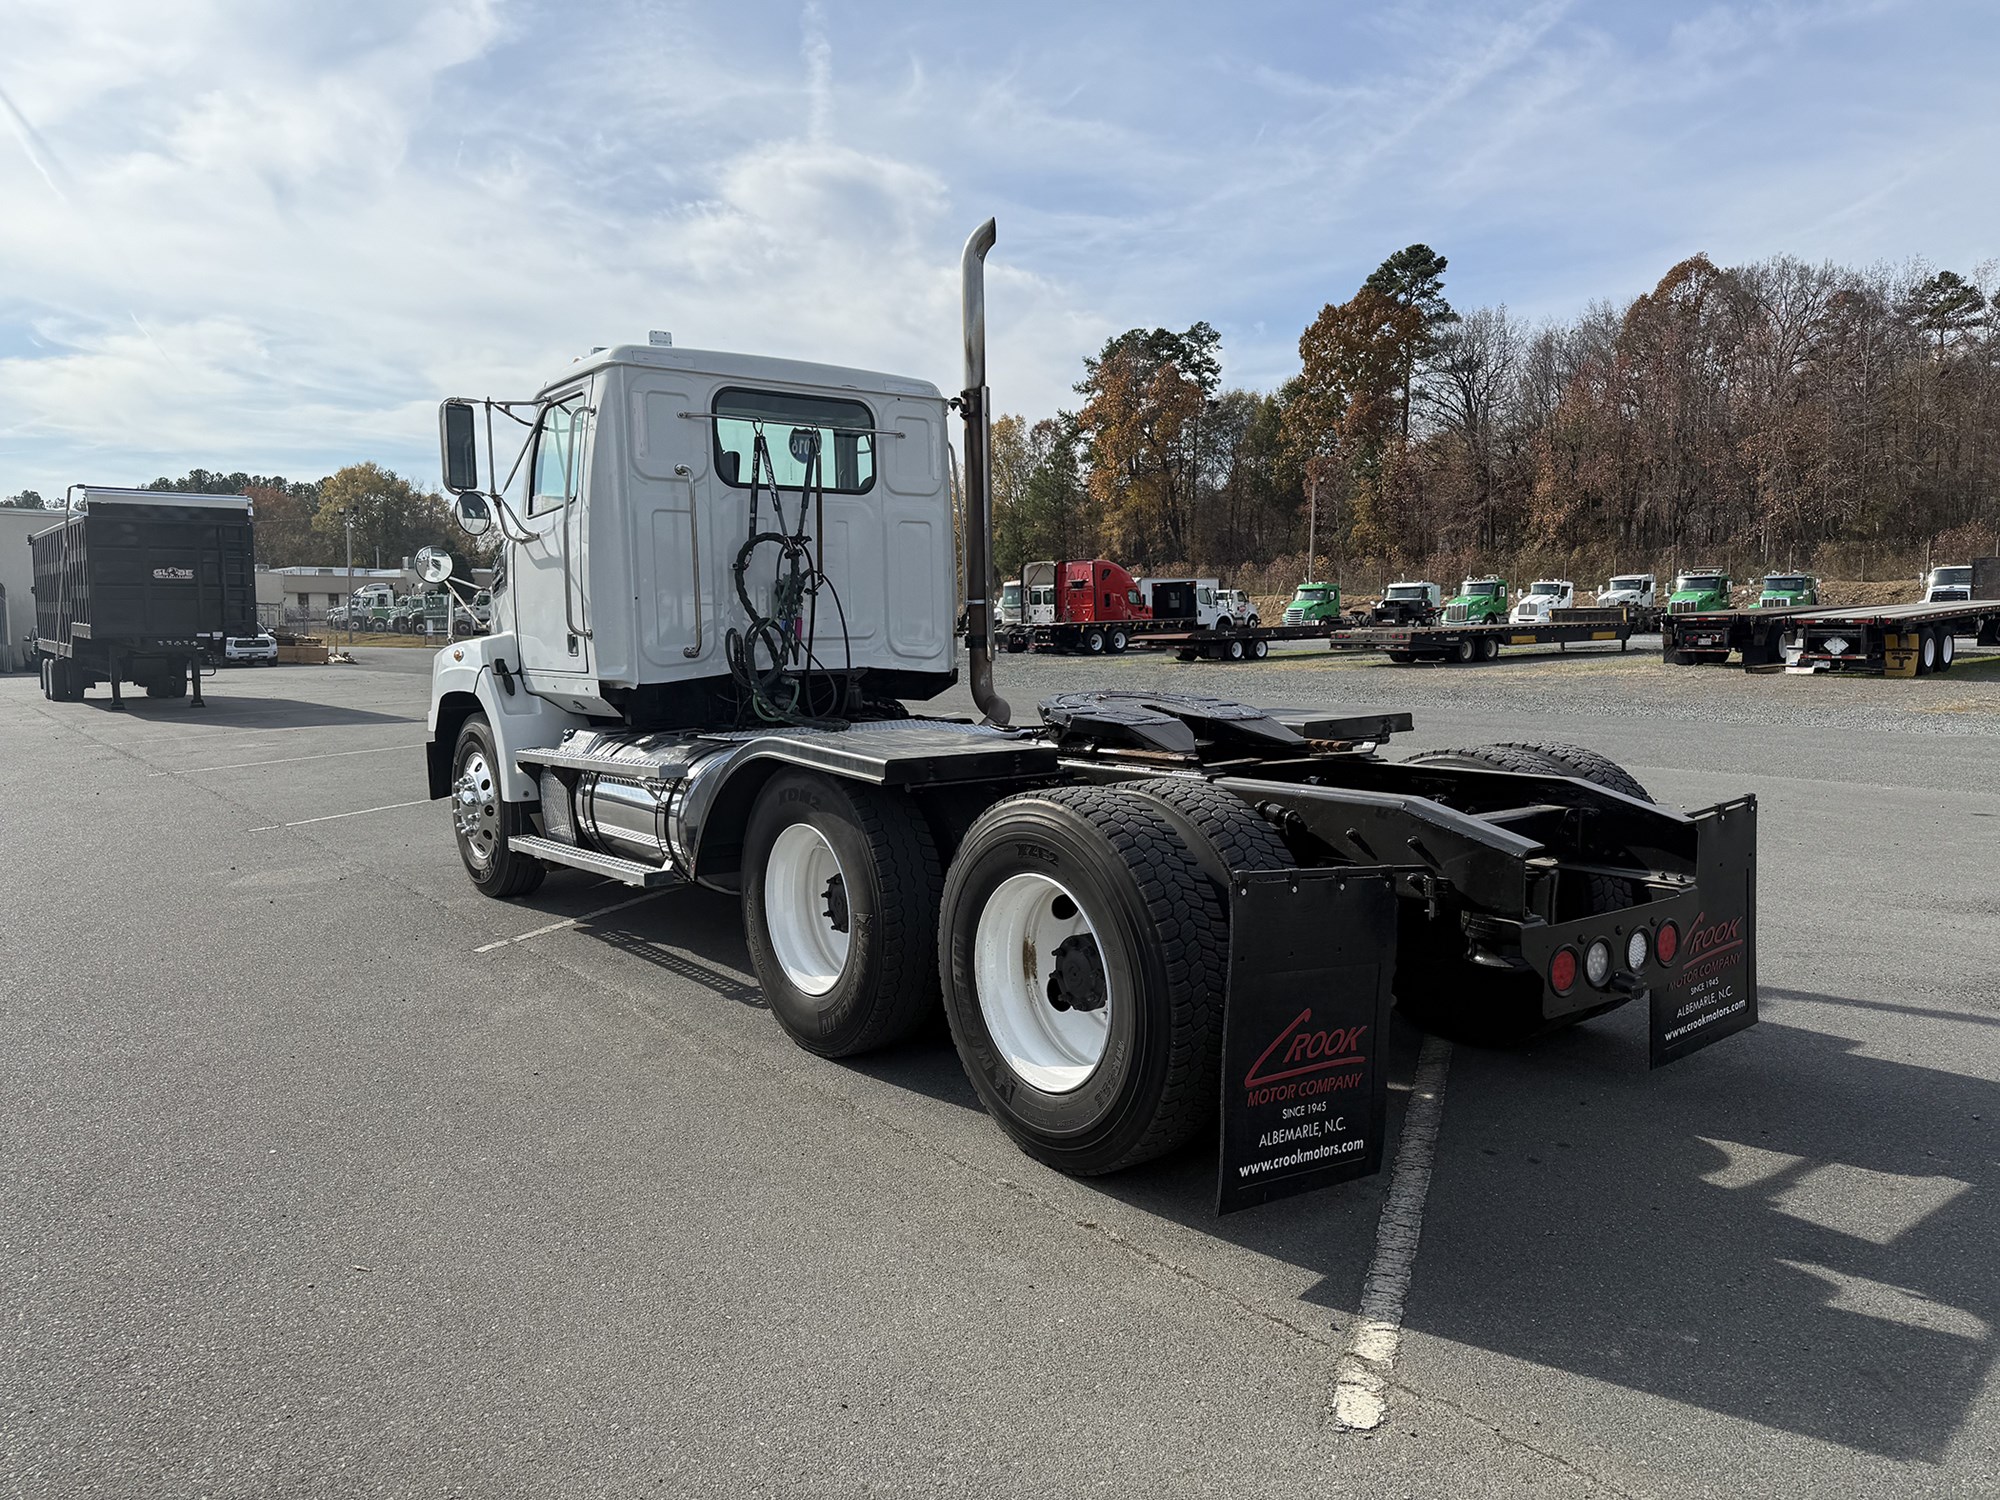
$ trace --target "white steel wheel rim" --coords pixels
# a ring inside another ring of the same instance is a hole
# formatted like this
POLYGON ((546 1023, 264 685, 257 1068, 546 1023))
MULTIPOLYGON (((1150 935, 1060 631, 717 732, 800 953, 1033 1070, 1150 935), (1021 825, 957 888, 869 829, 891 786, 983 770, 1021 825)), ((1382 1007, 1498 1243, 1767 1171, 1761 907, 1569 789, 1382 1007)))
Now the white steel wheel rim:
POLYGON ((838 927, 831 911, 834 882, 838 881, 845 901, 851 898, 851 886, 829 841, 811 824, 796 822, 786 827, 774 842, 764 873, 764 901, 766 921, 773 951, 788 980, 803 993, 814 996, 827 994, 838 982, 848 959, 851 935, 851 906, 847 906, 838 927))
POLYGON ((1949 634, 1941 632, 1938 637, 1937 656, 1939 665, 1948 665, 1953 661, 1955 654, 1955 642, 1953 637, 1949 634))
POLYGON ((1078 1090, 1095 1071, 1107 1048, 1112 1008, 1117 1002, 1107 973, 1103 974, 1105 1004, 1097 1010, 1057 1009, 1048 990, 1057 963, 1056 950, 1069 937, 1098 936, 1071 892, 1052 877, 1025 871, 1002 880, 981 907, 974 935, 974 969, 981 1016, 997 1050, 1017 1076, 1043 1093, 1064 1094, 1078 1090))
POLYGON ((481 870, 491 865, 498 846, 498 789, 483 751, 475 749, 465 759, 453 790, 453 813, 455 826, 464 843, 469 860, 481 870))
POLYGON ((1926 633, 1920 641, 1920 651, 1923 664, 1927 667, 1934 665, 1937 652, 1935 637, 1926 633))

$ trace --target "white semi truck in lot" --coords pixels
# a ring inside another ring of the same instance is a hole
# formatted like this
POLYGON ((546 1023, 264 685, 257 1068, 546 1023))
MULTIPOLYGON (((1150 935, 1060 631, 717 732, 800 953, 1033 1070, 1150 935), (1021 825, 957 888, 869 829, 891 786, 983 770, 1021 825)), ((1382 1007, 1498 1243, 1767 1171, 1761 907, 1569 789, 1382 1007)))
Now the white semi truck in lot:
POLYGON ((466 875, 485 894, 518 899, 565 866, 646 888, 695 883, 738 894, 754 971, 776 1020, 803 1049, 828 1057, 852 1055, 912 1035, 940 1005, 981 1103, 1024 1150, 1068 1173, 1102 1173, 1164 1153, 1222 1121, 1218 1207, 1232 1208, 1376 1168, 1382 1155, 1387 1006, 1469 1040, 1515 1041, 1637 999, 1651 1008, 1654 1063, 1671 1061, 1755 1020, 1753 890, 1755 800, 1744 797, 1688 815, 1657 806, 1622 769, 1574 746, 1511 744, 1387 759, 1379 747, 1411 722, 1400 712, 1258 708, 1205 697, 1107 690, 1061 692, 1020 716, 994 685, 983 263, 995 233, 989 220, 963 254, 965 388, 951 401, 927 381, 840 367, 646 344, 601 349, 523 400, 448 400, 440 411, 445 474, 462 526, 503 539, 490 635, 448 646, 435 659, 427 757, 431 796, 446 800, 466 875), (963 555, 956 554, 947 424, 955 407, 964 424, 963 555), (980 719, 912 715, 966 673, 980 719), (530 435, 517 457, 494 447, 511 417, 530 435))

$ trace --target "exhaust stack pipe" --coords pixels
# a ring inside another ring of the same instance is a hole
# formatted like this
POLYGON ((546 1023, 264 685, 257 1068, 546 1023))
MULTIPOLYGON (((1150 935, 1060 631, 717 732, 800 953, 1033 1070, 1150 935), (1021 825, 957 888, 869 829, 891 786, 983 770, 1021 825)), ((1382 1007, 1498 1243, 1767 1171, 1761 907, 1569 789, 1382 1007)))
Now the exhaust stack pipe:
POLYGON ((976 705, 989 723, 1004 726, 1010 723, 1011 708, 994 689, 992 660, 991 573, 991 503, 990 394, 987 387, 983 264, 997 237, 996 221, 990 218, 970 235, 962 253, 962 314, 966 385, 959 398, 965 427, 966 474, 963 548, 970 689, 976 705))

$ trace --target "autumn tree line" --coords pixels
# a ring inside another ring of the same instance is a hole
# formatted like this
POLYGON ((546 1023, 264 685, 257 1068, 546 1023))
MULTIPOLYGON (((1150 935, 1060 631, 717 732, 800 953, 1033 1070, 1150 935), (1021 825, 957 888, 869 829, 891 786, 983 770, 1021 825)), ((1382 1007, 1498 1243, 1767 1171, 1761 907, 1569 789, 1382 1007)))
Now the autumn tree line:
POLYGON ((1314 575, 1365 588, 1399 575, 1453 581, 1466 572, 1571 576, 1584 585, 1617 570, 1808 568, 1834 578, 1892 578, 2000 548, 2000 296, 1953 272, 1922 267, 1851 269, 1781 257, 1729 269, 1696 254, 1624 306, 1597 301, 1571 322, 1527 324, 1499 306, 1460 312, 1445 296, 1446 257, 1418 244, 1392 254, 1347 301, 1327 304, 1299 336, 1300 372, 1271 394, 1222 386, 1219 333, 1200 321, 1184 331, 1131 329, 1084 361, 1077 408, 1039 419, 999 417, 993 439, 996 563, 1004 577, 1032 558, 1110 556, 1140 571, 1199 571, 1272 592, 1314 575), (1315 557, 1305 556, 1314 511, 1315 557))
MULTIPOLYGON (((365 462, 347 466, 324 478, 304 482, 242 472, 224 473, 197 468, 180 478, 162 477, 140 487, 155 491, 249 496, 254 507, 257 562, 270 567, 344 565, 348 559, 349 522, 352 518, 352 559, 355 567, 396 566, 428 544, 452 552, 463 565, 470 549, 443 495, 417 486, 377 464, 365 462)), ((51 504, 32 490, 0 502, 33 509, 61 507, 61 496, 51 504)))

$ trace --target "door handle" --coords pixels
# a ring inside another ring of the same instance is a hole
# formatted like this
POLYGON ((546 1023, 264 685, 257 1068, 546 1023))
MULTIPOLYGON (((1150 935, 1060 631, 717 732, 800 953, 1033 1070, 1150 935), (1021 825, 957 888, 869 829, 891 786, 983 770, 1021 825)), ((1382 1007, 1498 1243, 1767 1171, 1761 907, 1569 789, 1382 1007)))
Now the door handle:
POLYGON ((700 561, 696 499, 696 489, 691 469, 685 464, 675 465, 676 476, 687 480, 689 492, 688 518, 690 523, 691 579, 693 592, 694 640, 692 644, 683 648, 683 657, 692 659, 700 656, 704 648, 704 624, 701 599, 702 585, 700 574, 700 561))

